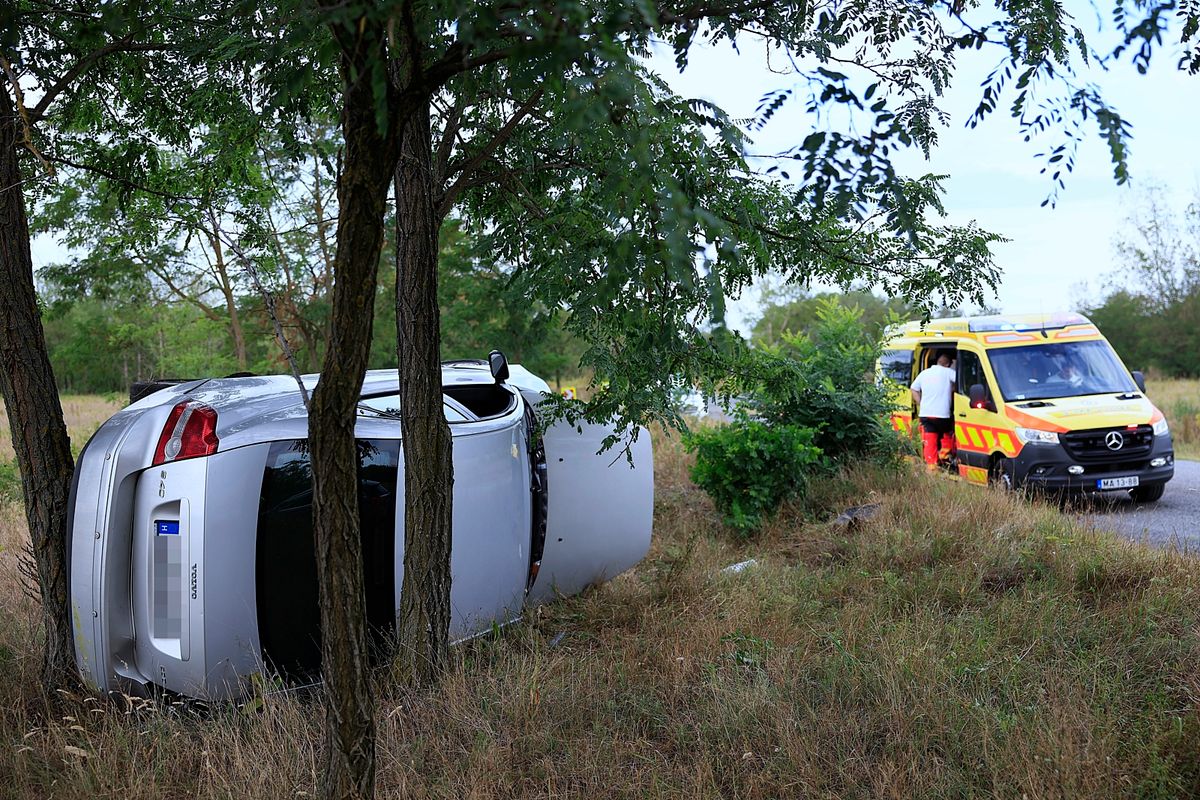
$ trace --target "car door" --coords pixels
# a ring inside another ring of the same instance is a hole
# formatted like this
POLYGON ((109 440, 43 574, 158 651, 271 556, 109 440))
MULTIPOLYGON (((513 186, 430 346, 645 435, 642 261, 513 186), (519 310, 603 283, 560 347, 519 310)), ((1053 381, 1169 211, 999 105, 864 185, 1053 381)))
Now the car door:
MULTIPOLYGON (((452 516, 450 640, 457 641, 485 631, 495 623, 503 624, 521 616, 529 572, 531 523, 529 458, 524 445, 524 429, 518 418, 508 424, 493 427, 475 421, 452 423, 454 471, 452 516)), ((404 503, 399 503, 396 518, 396 606, 399 610, 404 574, 404 503)), ((398 484, 403 497, 405 465, 401 459, 398 484)))
POLYGON ((996 453, 1006 456, 1015 455, 1014 441, 1010 431, 997 412, 995 385, 988 374, 983 351, 970 344, 960 343, 957 355, 957 374, 954 401, 955 429, 960 475, 971 483, 987 484, 990 466, 996 453), (972 404, 970 394, 972 385, 981 385, 984 391, 983 401, 972 404))
POLYGON ((604 439, 614 432, 608 425, 583 424, 578 427, 560 421, 543 433, 547 465, 547 528, 540 568, 528 595, 531 603, 543 602, 558 595, 575 594, 592 584, 607 580, 637 564, 649 549, 653 515, 653 459, 649 432, 639 427, 636 441, 626 441, 600 453, 604 439))
MULTIPOLYGON (((531 542, 530 467, 522 415, 509 410, 484 420, 449 395, 443 397, 443 411, 451 430, 454 468, 452 503, 451 585, 450 597, 451 614, 449 635, 452 641, 463 639, 518 617, 522 611, 529 572, 531 542)), ((397 469, 396 489, 401 500, 395 508, 394 608, 399 610, 404 577, 405 525, 405 465, 402 452, 397 469)), ((359 436, 369 423, 394 432, 398 428, 399 401, 394 393, 360 401, 359 436)))
POLYGON ((910 347, 890 347, 881 354, 878 364, 876 383, 889 391, 889 398, 894 406, 890 419, 893 429, 902 434, 912 436, 914 429, 910 386, 913 379, 914 349, 910 347))

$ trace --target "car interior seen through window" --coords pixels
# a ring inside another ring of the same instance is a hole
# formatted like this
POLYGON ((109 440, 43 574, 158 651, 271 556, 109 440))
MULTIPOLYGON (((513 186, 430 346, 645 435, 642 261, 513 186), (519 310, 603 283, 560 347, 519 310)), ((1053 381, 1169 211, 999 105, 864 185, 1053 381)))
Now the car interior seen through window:
POLYGON ((956 386, 957 393, 965 396, 969 395, 970 387, 976 384, 982 385, 985 390, 985 396, 991 398, 991 391, 979 355, 966 350, 959 350, 957 354, 958 375, 956 386))
POLYGON ((511 390, 499 384, 462 383, 443 386, 443 393, 459 403, 480 419, 484 419, 504 415, 516 406, 516 394, 511 390))
MULTIPOLYGON (((399 399, 397 394, 390 394, 381 396, 362 398, 358 404, 359 415, 370 414, 378 416, 392 417, 399 419, 400 412, 399 405, 399 399)), ((443 409, 447 422, 451 424, 467 422, 473 419, 469 412, 457 403, 452 401, 448 398, 444 398, 443 409)))
POLYGON ((992 366, 1005 400, 1029 400, 1113 393, 1134 393, 1137 388, 1108 343, 1104 341, 1084 341, 998 349, 990 353, 992 366))

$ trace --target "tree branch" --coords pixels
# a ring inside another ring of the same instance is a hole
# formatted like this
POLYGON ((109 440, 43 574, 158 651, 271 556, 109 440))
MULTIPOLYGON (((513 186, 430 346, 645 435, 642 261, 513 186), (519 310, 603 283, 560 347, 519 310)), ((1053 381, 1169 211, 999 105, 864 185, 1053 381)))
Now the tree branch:
POLYGON ((443 217, 457 200, 472 172, 493 156, 497 149, 511 137, 516 128, 540 100, 544 94, 544 89, 538 88, 525 103, 521 105, 494 136, 472 157, 457 170, 459 176, 437 201, 439 212, 443 217))
POLYGON ((459 97, 451 109, 447 112, 445 126, 434 157, 435 180, 439 185, 447 176, 447 168, 454 141, 460 129, 461 120, 465 102, 459 97))
POLYGON ((32 122, 23 100, 23 93, 18 79, 7 59, 0 55, 0 66, 12 85, 16 109, 21 122, 22 138, 19 144, 25 147, 43 166, 51 177, 55 172, 52 166, 35 146, 32 140, 32 122))
POLYGON ((193 305, 200 309, 206 318, 220 323, 221 319, 215 310, 174 283, 166 272, 141 259, 142 261, 153 274, 165 283, 169 290, 180 299, 193 305))
POLYGON ((52 102, 64 91, 84 72, 101 59, 114 52, 159 51, 180 49, 178 45, 158 43, 136 43, 131 41, 132 34, 97 49, 79 59, 59 80, 46 91, 38 104, 31 112, 31 121, 35 122, 43 118, 52 102))

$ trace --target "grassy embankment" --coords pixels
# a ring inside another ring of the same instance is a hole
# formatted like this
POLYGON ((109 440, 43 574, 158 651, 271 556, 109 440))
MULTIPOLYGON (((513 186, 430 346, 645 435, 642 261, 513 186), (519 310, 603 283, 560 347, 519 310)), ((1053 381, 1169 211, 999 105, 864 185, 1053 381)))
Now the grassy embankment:
POLYGON ((1200 380, 1164 380, 1150 379, 1147 383, 1147 393, 1151 399, 1165 414, 1170 424, 1177 457, 1187 459, 1200 460, 1200 380))
MULTIPOLYGON (((379 706, 380 797, 998 797, 1177 797, 1200 792, 1200 672, 1200 563, 1179 554, 1149 550, 1079 526, 1051 508, 927 476, 863 471, 823 486, 806 509, 788 507, 754 542, 736 546, 719 526, 710 503, 686 480, 687 458, 674 441, 658 441, 656 531, 652 553, 634 572, 581 597, 548 606, 499 636, 455 649, 455 664, 439 696, 404 699, 385 689, 379 706), (880 502, 876 518, 851 531, 824 521, 846 504, 880 502), (753 556, 759 566, 731 576, 719 569, 753 556)), ((286 695, 194 716, 179 708, 144 707, 131 713, 109 702, 60 695, 51 706, 37 685, 36 606, 19 591, 14 563, 26 537, 19 508, 9 502, 0 511, 0 796, 22 798, 299 797, 316 793, 321 707, 286 695)))

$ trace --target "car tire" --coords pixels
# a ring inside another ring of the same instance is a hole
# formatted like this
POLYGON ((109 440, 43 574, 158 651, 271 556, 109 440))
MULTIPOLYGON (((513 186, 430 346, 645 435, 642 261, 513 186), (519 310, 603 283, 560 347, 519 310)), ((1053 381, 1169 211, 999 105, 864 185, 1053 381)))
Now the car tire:
POLYGON ((1154 483, 1136 487, 1130 490, 1130 495, 1134 502, 1141 503, 1155 502, 1163 496, 1165 489, 1165 483, 1154 483))
POLYGON ((989 484, 997 487, 1006 492, 1011 492, 1016 489, 1013 476, 1013 467, 1009 459, 1002 456, 997 456, 993 461, 989 470, 989 484))

